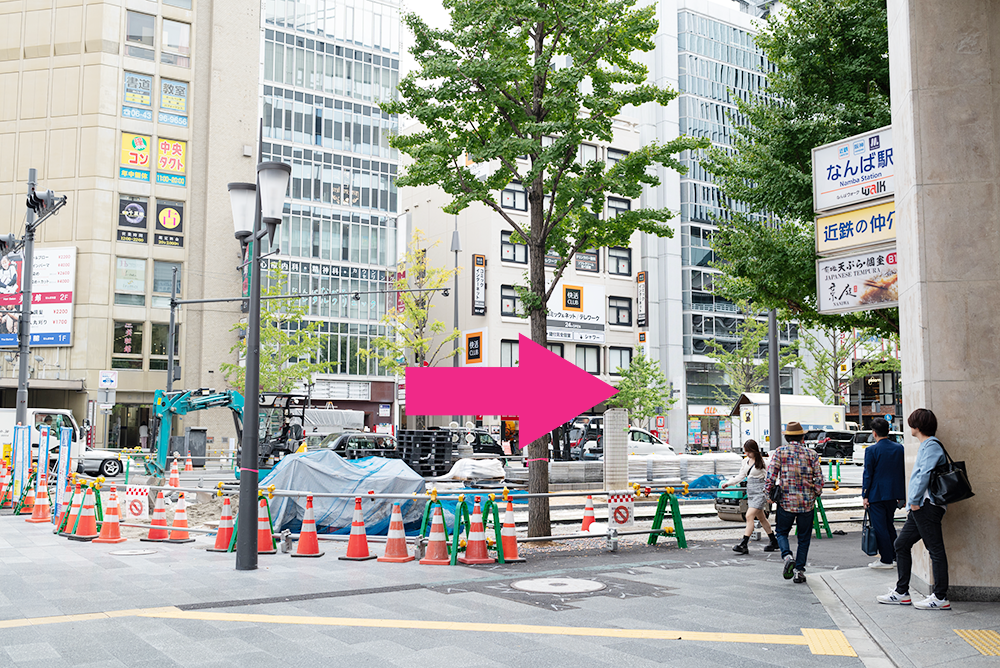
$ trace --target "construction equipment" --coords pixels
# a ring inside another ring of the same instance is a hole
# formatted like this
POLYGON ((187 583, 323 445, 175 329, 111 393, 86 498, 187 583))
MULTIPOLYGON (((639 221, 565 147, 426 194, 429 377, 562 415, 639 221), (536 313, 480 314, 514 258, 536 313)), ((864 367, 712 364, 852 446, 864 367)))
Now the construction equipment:
POLYGON ((232 412, 238 440, 242 440, 242 429, 244 398, 239 392, 232 390, 217 392, 204 388, 194 390, 181 390, 168 393, 163 390, 156 390, 154 400, 154 411, 156 426, 153 431, 156 435, 156 457, 154 462, 148 456, 144 461, 147 473, 160 477, 164 476, 170 451, 170 440, 173 415, 182 416, 191 412, 211 408, 229 408, 232 412))

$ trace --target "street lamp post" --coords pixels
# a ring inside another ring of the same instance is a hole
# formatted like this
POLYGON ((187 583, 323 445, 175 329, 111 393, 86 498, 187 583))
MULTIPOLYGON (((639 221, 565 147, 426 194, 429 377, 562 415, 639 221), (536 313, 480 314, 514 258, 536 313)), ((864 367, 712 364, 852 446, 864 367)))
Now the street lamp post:
MULTIPOLYGON (((459 322, 459 304, 458 281, 458 271, 459 255, 462 251, 460 237, 458 229, 458 217, 456 213, 454 217, 455 223, 451 244, 451 250, 455 256, 454 295, 454 329, 458 330, 459 322)), ((454 341, 453 367, 459 367, 459 336, 454 341)), ((453 416, 454 421, 460 422, 461 416, 453 416)))
POLYGON ((260 283, 260 241, 267 235, 273 242, 277 227, 280 223, 291 167, 281 162, 264 162, 257 165, 257 183, 229 183, 228 188, 230 195, 236 237, 243 245, 250 244, 249 265, 250 276, 245 383, 244 393, 245 399, 240 470, 240 493, 236 555, 236 570, 253 570, 257 568, 257 514, 259 422, 259 405, 260 283))

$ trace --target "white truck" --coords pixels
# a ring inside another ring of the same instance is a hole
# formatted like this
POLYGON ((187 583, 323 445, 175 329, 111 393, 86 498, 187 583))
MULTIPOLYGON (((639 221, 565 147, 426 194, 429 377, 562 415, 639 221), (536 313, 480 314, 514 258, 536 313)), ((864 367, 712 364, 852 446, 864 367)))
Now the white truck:
MULTIPOLYGON (((734 431, 733 448, 740 451, 744 442, 749 439, 754 439, 764 453, 771 450, 769 429, 770 425, 770 416, 769 395, 764 393, 745 393, 739 397, 730 414, 734 419, 734 431)), ((815 397, 807 395, 791 395, 781 394, 781 421, 783 430, 789 421, 798 421, 806 431, 819 429, 836 430, 846 430, 846 410, 844 406, 825 405, 815 397)))
MULTIPOLYGON (((55 465, 58 455, 58 436, 60 427, 70 427, 73 431, 71 438, 71 460, 75 463, 81 455, 84 445, 82 432, 69 409, 28 408, 26 423, 34 427, 32 431, 32 459, 36 460, 38 456, 38 448, 40 431, 38 427, 42 425, 49 426, 53 431, 53 435, 50 441, 50 467, 55 465)), ((14 428, 16 424, 16 409, 12 408, 0 409, 0 444, 5 452, 10 452, 13 442, 14 428)))

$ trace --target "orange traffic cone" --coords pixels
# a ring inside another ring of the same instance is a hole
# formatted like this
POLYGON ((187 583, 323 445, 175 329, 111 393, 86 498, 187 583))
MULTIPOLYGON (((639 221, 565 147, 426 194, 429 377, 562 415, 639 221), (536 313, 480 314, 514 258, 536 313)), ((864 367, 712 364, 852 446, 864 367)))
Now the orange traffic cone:
POLYGON ((447 545, 447 538, 444 526, 442 510, 440 506, 436 506, 434 510, 431 529, 425 557, 418 562, 423 565, 450 565, 451 563, 447 545))
POLYGON ((476 496, 474 502, 468 541, 464 555, 457 558, 459 562, 467 565, 495 563, 495 559, 488 556, 485 534, 483 526, 483 518, 480 507, 480 497, 476 496))
POLYGON ((0 508, 4 509, 8 509, 12 507, 10 483, 10 473, 5 460, 0 459, 0 508))
POLYGON ((172 529, 166 542, 177 543, 185 543, 194 542, 187 531, 188 525, 186 515, 186 500, 185 493, 181 492, 174 512, 172 529))
POLYGON ((231 502, 229 497, 225 497, 222 510, 214 547, 207 548, 207 551, 218 552, 228 552, 232 537, 234 524, 231 507, 231 502))
POLYGON ((190 455, 188 455, 185 462, 184 471, 187 472, 193 472, 193 468, 192 461, 190 455))
POLYGON ((32 514, 35 501, 35 492, 34 487, 27 487, 22 494, 22 498, 23 500, 19 511, 17 514, 21 515, 28 514, 32 514))
POLYGON ((357 497, 346 555, 338 557, 341 560, 353 560, 360 561, 373 559, 377 556, 369 553, 362 511, 361 498, 357 497))
POLYGON ((526 560, 518 556, 518 549, 513 512, 512 501, 508 500, 503 524, 501 533, 504 561, 506 563, 516 563, 525 562, 526 560))
POLYGON ((581 528, 581 532, 588 532, 590 527, 595 521, 594 510, 592 496, 588 495, 581 528))
POLYGON ((408 554, 407 550, 405 533, 400 505, 396 502, 393 506, 387 538, 386 548, 384 556, 378 558, 377 560, 383 562, 402 563, 412 561, 415 557, 408 554))
POLYGON ((150 529, 147 538, 140 538, 140 542, 163 542, 167 540, 169 535, 167 529, 167 525, 163 493, 161 489, 158 493, 154 508, 151 524, 153 525, 150 529))
POLYGON ((31 523, 51 523, 52 519, 51 514, 51 507, 48 492, 46 473, 43 469, 39 476, 32 516, 24 521, 31 523))
POLYGON ((179 480, 178 464, 176 458, 172 461, 171 468, 170 467, 168 486, 175 488, 179 488, 180 485, 179 480))
POLYGON ((258 512, 258 554, 276 554, 277 551, 274 544, 273 533, 268 512, 267 501, 260 498, 258 512))
MULTIPOLYGON (((65 518, 68 509, 68 515, 65 526, 59 535, 66 536, 72 535, 73 533, 77 518, 80 512, 83 496, 80 483, 78 481, 75 486, 75 490, 69 504, 63 508, 62 513, 65 518)), ((59 517, 58 526, 63 527, 63 517, 59 517)))
POLYGON ((314 516, 313 503, 313 499, 312 495, 308 495, 306 499, 306 506, 296 550, 291 556, 296 557, 321 557, 325 553, 319 551, 318 538, 314 516))
POLYGON ((95 496, 92 488, 88 488, 82 506, 76 532, 72 535, 66 536, 71 540, 87 542, 91 541, 99 536, 96 523, 95 504, 95 496))
POLYGON ((120 508, 115 485, 111 486, 109 493, 110 494, 108 504, 105 510, 101 529, 100 536, 92 541, 95 543, 118 544, 127 540, 121 536, 120 529, 120 516, 119 512, 120 508))

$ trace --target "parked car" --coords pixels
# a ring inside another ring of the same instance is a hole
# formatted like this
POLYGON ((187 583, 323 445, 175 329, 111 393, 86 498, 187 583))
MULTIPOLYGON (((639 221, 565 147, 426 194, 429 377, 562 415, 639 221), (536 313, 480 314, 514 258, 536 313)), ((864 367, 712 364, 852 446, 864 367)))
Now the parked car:
MULTIPOLYGON (((629 454, 640 455, 658 454, 665 455, 675 454, 674 448, 646 430, 633 427, 629 429, 627 448, 629 454)), ((587 438, 571 448, 571 455, 573 459, 590 460, 595 460, 603 456, 603 435, 592 431, 587 438)))
MULTIPOLYGON (((866 448, 870 445, 876 442, 876 440, 873 433, 869 431, 864 441, 855 441, 853 448, 852 459, 853 463, 858 466, 863 466, 864 462, 864 453, 866 448)), ((889 438, 901 444, 904 442, 904 433, 899 431, 889 431, 889 438)))
POLYGON ((109 478, 121 475, 124 470, 124 464, 119 458, 120 451, 84 447, 78 460, 77 471, 83 474, 94 476, 100 475, 109 478))
POLYGON ((326 442, 324 446, 331 449, 339 455, 347 459, 358 459, 371 456, 390 458, 401 458, 402 454, 398 451, 394 437, 388 434, 370 433, 355 433, 342 434, 326 442))
POLYGON ((845 458, 853 453, 854 433, 847 431, 819 430, 810 430, 805 434, 804 441, 805 446, 813 449, 822 457, 845 458))

